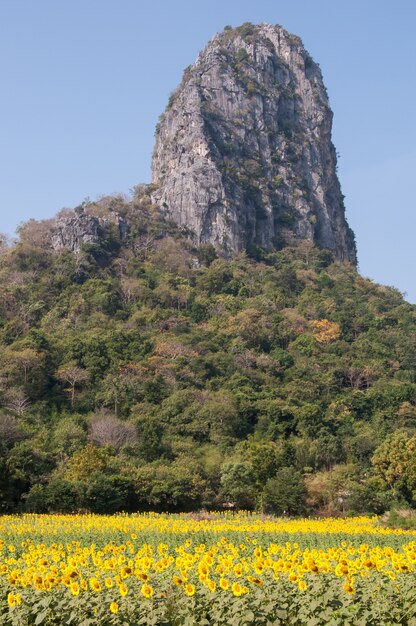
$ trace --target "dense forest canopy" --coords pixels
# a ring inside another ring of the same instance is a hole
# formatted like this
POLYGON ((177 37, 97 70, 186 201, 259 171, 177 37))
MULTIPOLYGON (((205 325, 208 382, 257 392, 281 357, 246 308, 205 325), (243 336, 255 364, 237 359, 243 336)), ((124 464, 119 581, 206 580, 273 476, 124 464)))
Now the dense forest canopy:
POLYGON ((0 408, 0 511, 55 511, 180 510, 232 507, 291 513, 381 512, 396 502, 416 503, 416 357, 415 310, 395 288, 379 286, 360 276, 350 264, 333 263, 330 254, 307 243, 267 253, 258 248, 229 260, 219 258, 210 244, 195 248, 185 232, 163 219, 142 187, 131 200, 117 196, 83 204, 79 212, 100 218, 116 214, 130 225, 123 237, 111 220, 104 220, 99 242, 82 244, 76 253, 51 246, 50 239, 56 220, 28 222, 20 228, 19 240, 11 246, 2 241, 0 259, 0 408))

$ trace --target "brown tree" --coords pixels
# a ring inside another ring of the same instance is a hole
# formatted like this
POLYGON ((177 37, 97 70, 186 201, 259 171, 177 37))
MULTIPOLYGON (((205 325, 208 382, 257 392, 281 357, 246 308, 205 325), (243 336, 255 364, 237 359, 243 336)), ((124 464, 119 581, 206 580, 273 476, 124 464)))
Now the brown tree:
POLYGON ((71 405, 71 410, 74 404, 75 398, 75 388, 88 380, 89 376, 87 371, 85 369, 74 364, 69 364, 61 368, 56 372, 56 378, 61 381, 69 384, 70 385, 69 389, 71 405))
POLYGON ((12 387, 4 392, 2 403, 5 408, 14 413, 20 416, 22 416, 25 412, 29 406, 30 402, 28 397, 25 393, 23 389, 16 387, 12 387))
POLYGON ((8 415, 0 414, 0 444, 2 443, 6 445, 12 445, 24 436, 16 420, 13 416, 8 415))
POLYGON ((118 451, 123 445, 130 444, 137 442, 137 435, 136 430, 132 424, 124 422, 114 416, 108 415, 104 415, 92 421, 90 428, 90 437, 94 444, 100 447, 110 445, 118 451))

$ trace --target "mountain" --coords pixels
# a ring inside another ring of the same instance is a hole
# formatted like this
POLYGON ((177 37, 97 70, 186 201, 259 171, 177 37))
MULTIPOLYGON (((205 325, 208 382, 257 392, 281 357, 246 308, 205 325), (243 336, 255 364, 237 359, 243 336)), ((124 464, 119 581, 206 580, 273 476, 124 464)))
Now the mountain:
POLYGON ((331 140, 332 115, 320 69, 305 49, 299 37, 290 34, 280 26, 243 24, 240 28, 228 29, 214 37, 192 65, 186 69, 181 85, 173 92, 158 125, 152 167, 152 183, 158 187, 153 195, 154 201, 177 223, 193 231, 196 243, 211 243, 224 254, 230 254, 259 247, 271 249, 306 240, 331 251, 335 259, 357 263, 354 237, 345 219, 343 198, 336 172, 336 153, 331 140))
POLYGON ((345 220, 330 135, 330 115, 320 73, 297 39, 278 27, 244 25, 217 35, 189 70, 160 123, 153 165, 154 183, 135 187, 131 197, 109 196, 61 212, 49 221, 32 220, 20 227, 18 240, 10 246, 0 239, 0 511, 83 511, 190 510, 230 506, 283 513, 382 512, 394 504, 416 505, 416 309, 395 288, 376 285, 356 272, 354 240, 345 220))

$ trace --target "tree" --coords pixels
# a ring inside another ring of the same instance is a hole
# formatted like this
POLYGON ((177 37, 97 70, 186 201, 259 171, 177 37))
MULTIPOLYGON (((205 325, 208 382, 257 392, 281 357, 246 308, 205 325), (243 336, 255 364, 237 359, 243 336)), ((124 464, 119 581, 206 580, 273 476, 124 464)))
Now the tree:
POLYGON ((306 498, 307 490, 301 474, 292 468, 288 467, 284 467, 279 470, 273 478, 271 478, 266 482, 263 493, 263 505, 266 511, 279 515, 300 515, 304 513, 306 509, 306 498))
POLYGON ((20 388, 13 387, 5 391, 2 402, 4 407, 13 413, 20 416, 24 415, 28 408, 30 404, 28 396, 25 394, 24 390, 20 388))
POLYGON ((404 431, 396 431, 394 434, 389 436, 376 450, 372 458, 372 463, 374 467, 376 474, 382 478, 389 486, 410 503, 416 503, 416 435, 410 436, 404 431))
POLYGON ((228 334, 237 336, 242 338, 248 347, 261 348, 265 349, 269 348, 273 340, 274 334, 273 326, 269 318, 256 308, 248 308, 238 313, 228 321, 225 331, 228 334))
POLYGON ((406 427, 414 427, 416 424, 416 406, 405 400, 400 406, 397 413, 401 426, 406 427))
POLYGON ((6 467, 7 485, 7 490, 9 502, 15 506, 21 504, 23 495, 29 492, 32 485, 50 475, 55 467, 55 461, 54 456, 39 445, 28 439, 16 442, 10 450, 8 454, 6 467))
POLYGON ((134 486, 132 481, 127 477, 117 474, 108 475, 104 474, 96 474, 87 484, 85 489, 81 494, 79 500, 81 506, 89 511, 100 514, 112 514, 121 511, 129 511, 136 510, 137 504, 137 498, 134 492, 134 486))
POLYGON ((197 353, 180 342, 174 340, 170 340, 162 339, 156 346, 154 352, 157 356, 161 356, 171 360, 186 359, 190 359, 195 358, 199 355, 197 353))
POLYGON ((74 364, 69 364, 61 368, 56 372, 56 376, 59 380, 63 382, 67 382, 70 386, 69 390, 70 396, 71 408, 73 409, 75 398, 75 391, 76 387, 87 381, 89 377, 88 373, 85 369, 78 366, 74 364))
POLYGON ((34 248, 38 248, 43 251, 50 252, 50 236, 51 228, 54 224, 54 220, 43 220, 39 221, 31 218, 30 220, 20 225, 17 230, 19 237, 19 241, 20 245, 30 246, 34 248))
POLYGON ((9 237, 4 233, 0 232, 0 254, 2 254, 4 253, 8 250, 9 246, 9 237))
POLYGON ((227 443, 234 442, 238 437, 240 430, 244 430, 244 421, 238 411, 236 399, 230 392, 223 390, 215 392, 204 391, 196 397, 196 400, 186 413, 185 419, 190 422, 186 430, 193 435, 194 439, 203 441, 208 439, 217 443, 223 442, 227 443))
POLYGON ((8 365, 11 370, 15 371, 21 383, 26 387, 29 382, 29 376, 34 370, 38 370, 42 368, 44 364, 44 355, 31 348, 25 348, 21 350, 13 350, 9 349, 4 356, 4 363, 8 365))
POLYGON ((247 462, 238 461, 223 464, 221 468, 221 493, 223 500, 223 504, 227 504, 232 506, 237 509, 253 509, 256 503, 257 491, 255 475, 252 465, 247 462))
POLYGON ((218 257, 217 252, 212 244, 201 244, 197 251, 197 256, 200 263, 208 268, 218 257))
POLYGON ((330 321, 326 319, 320 320, 315 320, 311 322, 312 327, 312 331, 314 336, 319 343, 326 344, 330 343, 336 340, 340 337, 340 327, 338 323, 330 321))
POLYGON ((13 416, 8 415, 0 414, 0 451, 3 446, 11 447, 18 441, 23 438, 23 434, 22 430, 17 421, 13 416))
POLYGON ((186 511, 197 510, 201 505, 204 492, 206 488, 206 484, 202 476, 199 465, 192 457, 181 455, 169 464, 160 461, 137 468, 134 472, 135 489, 141 510, 170 511, 186 511))
POLYGON ((148 462, 153 461, 161 457, 164 451, 164 448, 162 444, 162 435, 163 431, 162 426, 158 421, 147 416, 142 416, 137 421, 136 426, 138 434, 138 449, 141 457, 148 462))
POLYGON ((257 439, 252 436, 243 444, 239 444, 243 450, 242 454, 251 464, 255 473, 256 481, 260 489, 264 486, 268 479, 276 475, 276 473, 282 465, 285 465, 285 447, 284 443, 278 443, 270 441, 257 439))
POLYGON ((106 456, 104 452, 91 444, 89 444, 82 449, 78 451, 72 456, 67 465, 67 469, 64 477, 72 482, 88 482, 94 474, 103 472, 107 465, 106 456))
POLYGON ((86 445, 87 441, 87 435, 86 430, 83 426, 82 422, 71 417, 64 417, 59 420, 59 422, 54 430, 52 440, 53 449, 57 451, 60 455, 71 456, 86 445))
POLYGON ((77 489, 78 486, 65 479, 57 477, 52 479, 47 485, 36 484, 32 486, 26 498, 25 509, 30 512, 43 513, 49 512, 58 513, 69 513, 77 511, 79 504, 81 494, 81 490, 77 489))
POLYGON ((182 276, 186 278, 190 275, 192 263, 192 258, 183 243, 184 242, 177 241, 171 237, 165 237, 163 240, 155 242, 154 249, 152 256, 152 263, 157 267, 168 271, 178 276, 182 276))
POLYGON ((105 406, 113 405, 114 416, 118 418, 120 406, 123 402, 125 403, 131 389, 134 388, 134 378, 128 374, 128 371, 124 372, 122 367, 118 372, 109 374, 104 378, 101 392, 99 396, 105 406))
POLYGON ((101 447, 108 445, 113 447, 117 452, 125 445, 132 444, 137 441, 137 435, 136 430, 133 425, 122 421, 119 419, 110 415, 105 415, 101 416, 97 416, 92 422, 90 428, 90 438, 95 444, 101 447))

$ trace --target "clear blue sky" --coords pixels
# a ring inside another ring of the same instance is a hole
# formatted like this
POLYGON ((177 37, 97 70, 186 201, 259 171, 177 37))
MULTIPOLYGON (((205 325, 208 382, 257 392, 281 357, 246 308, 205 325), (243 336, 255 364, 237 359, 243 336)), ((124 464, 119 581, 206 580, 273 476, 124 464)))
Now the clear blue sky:
POLYGON ((415 268, 416 148, 415 104, 416 100, 416 0, 173 0, 0 0, 0 55, 1 77, 0 121, 0 231, 12 234, 20 221, 50 217, 63 207, 75 206, 87 197, 93 199, 102 194, 129 191, 134 184, 149 181, 154 129, 158 117, 185 69, 213 34, 228 24, 236 26, 246 21, 278 23, 300 36, 314 59, 321 64, 334 115, 333 139, 340 156, 339 174, 346 202, 348 220, 356 234, 361 274, 404 291, 410 301, 416 302, 415 268))

